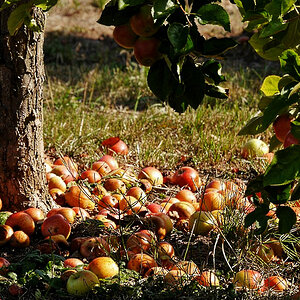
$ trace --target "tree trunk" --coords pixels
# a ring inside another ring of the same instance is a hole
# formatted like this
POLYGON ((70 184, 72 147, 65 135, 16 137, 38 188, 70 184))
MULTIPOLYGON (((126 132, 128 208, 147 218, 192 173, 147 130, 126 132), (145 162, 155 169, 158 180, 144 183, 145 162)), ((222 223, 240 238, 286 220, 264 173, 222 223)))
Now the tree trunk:
POLYGON ((44 77, 43 48, 45 15, 41 10, 35 9, 34 13, 42 29, 40 33, 30 31, 26 26, 22 26, 14 36, 10 36, 7 29, 7 21, 10 11, 6 9, 0 13, 0 197, 3 203, 3 208, 11 211, 23 209, 32 206, 46 210, 50 208, 50 199, 48 195, 44 164, 43 131, 43 103, 42 98, 44 77))

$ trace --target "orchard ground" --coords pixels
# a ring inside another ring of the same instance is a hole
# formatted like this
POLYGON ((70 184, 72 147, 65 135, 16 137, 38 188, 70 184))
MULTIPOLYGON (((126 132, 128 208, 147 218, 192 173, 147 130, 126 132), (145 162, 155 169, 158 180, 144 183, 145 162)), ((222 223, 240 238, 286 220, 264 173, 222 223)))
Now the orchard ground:
MULTIPOLYGON (((62 155, 68 155, 78 163, 80 170, 85 170, 107 152, 100 144, 105 139, 117 135, 129 146, 129 155, 117 157, 119 164, 125 168, 132 168, 137 174, 144 166, 155 166, 166 176, 184 166, 191 166, 199 172, 204 183, 208 183, 215 178, 232 180, 244 187, 248 180, 261 173, 266 166, 266 161, 260 157, 249 160, 241 158, 241 147, 250 138, 237 136, 238 132, 256 111, 259 98, 259 89, 263 79, 268 74, 275 74, 279 68, 278 64, 261 60, 245 41, 221 59, 227 81, 223 84, 230 89, 230 98, 225 101, 206 98, 197 110, 188 110, 182 114, 177 113, 157 100, 148 89, 146 80, 147 69, 137 65, 131 52, 120 48, 112 39, 112 28, 96 23, 104 4, 102 0, 66 1, 60 2, 49 14, 46 28, 45 51, 46 70, 44 120, 45 153, 52 160, 62 155)), ((174 247, 178 258, 194 261, 201 270, 216 268, 220 281, 221 288, 200 288, 193 283, 187 286, 181 286, 179 290, 165 289, 165 283, 160 280, 144 279, 126 269, 124 262, 120 265, 121 275, 113 280, 107 280, 97 288, 97 294, 90 293, 87 299, 97 299, 101 294, 106 299, 134 299, 140 297, 147 299, 171 299, 181 294, 183 298, 212 299, 288 298, 297 292, 299 281, 299 252, 289 247, 285 263, 281 260, 270 263, 263 262, 249 247, 253 240, 260 239, 252 234, 239 234, 238 230, 243 221, 240 216, 228 210, 226 227, 221 235, 213 233, 208 236, 191 236, 184 226, 173 231, 168 240, 174 247), (289 290, 285 293, 248 291, 236 292, 232 283, 232 278, 238 269, 254 267, 264 275, 281 275, 289 281, 289 290)), ((31 250, 40 242, 37 238, 32 244, 32 248, 20 251, 6 247, 0 256, 6 256, 13 262, 23 261, 15 266, 15 271, 24 274, 23 281, 28 283, 24 294, 19 298, 42 299, 71 299, 56 277, 62 269, 59 255, 41 256, 31 250)), ((93 221, 85 223, 76 223, 72 229, 72 237, 97 235, 104 230, 93 221)), ((171 196, 177 192, 176 188, 167 185, 154 191, 151 196, 153 200, 171 196)), ((244 35, 238 14, 232 10, 233 35, 237 40, 244 35)), ((207 36, 220 36, 224 34, 217 26, 202 28, 207 36)), ((294 245, 299 239, 299 221, 294 235, 286 235, 287 244, 294 245)), ((5 287, 0 286, 0 298, 10 297, 5 287)), ((258 137, 268 142, 272 134, 271 130, 258 137)), ((277 234, 275 225, 266 234, 264 238, 277 234)))

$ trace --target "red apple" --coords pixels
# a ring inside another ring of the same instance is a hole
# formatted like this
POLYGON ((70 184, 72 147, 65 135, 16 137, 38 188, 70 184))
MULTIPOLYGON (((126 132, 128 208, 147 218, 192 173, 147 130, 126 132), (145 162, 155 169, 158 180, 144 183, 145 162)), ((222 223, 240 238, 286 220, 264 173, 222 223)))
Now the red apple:
POLYGON ((99 159, 99 161, 103 161, 107 163, 107 164, 110 168, 113 172, 113 170, 117 170, 119 167, 117 160, 112 156, 108 154, 107 154, 103 156, 99 159))
POLYGON ((99 161, 101 160, 94 162, 92 165, 92 169, 98 172, 101 176, 105 176, 109 174, 111 172, 111 168, 110 167, 105 161, 99 161))
POLYGON ((293 136, 293 135, 290 130, 285 137, 283 146, 285 147, 283 148, 286 148, 290 146, 296 144, 294 145, 298 145, 300 144, 300 140, 293 136))
POLYGON ((112 258, 108 257, 97 257, 90 262, 88 266, 88 270, 92 271, 93 273, 97 275, 97 277, 102 279, 109 278, 116 276, 119 272, 119 268, 115 261, 112 258))
POLYGON ((0 225, 0 246, 4 245, 5 244, 10 240, 12 236, 14 231, 13 231, 12 227, 11 227, 8 225, 0 225))
POLYGON ((181 187, 185 187, 185 186, 190 188, 192 192, 196 192, 199 187, 200 189, 201 183, 200 177, 198 173, 194 168, 190 167, 183 167, 178 170, 175 173, 170 179, 170 183, 178 185, 181 187))
POLYGON ((273 127, 275 134, 277 138, 280 142, 284 142, 286 136, 290 130, 291 128, 291 122, 292 118, 291 115, 287 114, 281 114, 283 115, 279 115, 273 123, 273 127))
POLYGON ((123 141, 118 137, 112 137, 107 139, 102 142, 102 146, 107 147, 109 150, 109 154, 114 154, 114 153, 122 155, 127 155, 128 153, 128 147, 124 141, 123 141))
POLYGON ((65 217, 60 214, 56 214, 45 219, 41 226, 41 232, 44 237, 50 236, 53 235, 62 234, 67 239, 69 236, 71 232, 71 227, 69 223, 65 217))
POLYGON ((152 7, 149 5, 143 5, 140 9, 138 13, 134 15, 130 18, 130 25, 134 33, 139 36, 145 37, 149 37, 153 35, 158 31, 159 27, 158 25, 155 25, 151 12, 152 7))
POLYGON ((115 26, 115 27, 113 31, 113 37, 116 43, 122 47, 128 49, 133 48, 134 45, 138 37, 133 31, 129 23, 124 24, 115 26))
POLYGON ((32 235, 34 233, 35 229, 35 225, 34 221, 31 216, 23 211, 15 213, 14 213, 8 217, 5 224, 8 225, 13 228, 14 231, 20 230, 24 232, 28 235, 32 235))
POLYGON ((94 201, 92 199, 90 191, 85 187, 80 187, 76 185, 75 186, 71 186, 70 188, 65 194, 66 203, 70 206, 73 207, 80 207, 86 209, 94 209, 95 205, 94 201))
POLYGON ((104 238, 100 237, 93 237, 86 239, 80 246, 80 253, 81 255, 89 260, 91 260, 97 257, 103 256, 107 256, 110 252, 110 247, 109 245, 104 238))
POLYGON ((154 167, 149 166, 142 169, 138 176, 138 179, 146 179, 150 181, 152 185, 156 186, 163 184, 163 178, 162 174, 159 170, 154 167))
POLYGON ((134 54, 137 61, 140 65, 146 66, 150 66, 154 64, 157 60, 161 58, 161 53, 159 52, 159 48, 161 44, 161 41, 155 37, 139 37, 134 46, 134 54))
POLYGON ((77 258, 67 258, 64 262, 63 264, 65 268, 76 268, 77 266, 84 265, 83 261, 77 258))
POLYGON ((34 222, 36 222, 44 220, 45 216, 43 211, 41 209, 33 207, 31 207, 23 211, 28 214, 32 217, 32 218, 34 222))
POLYGON ((83 172, 82 172, 80 176, 80 177, 82 180, 87 179, 89 183, 95 183, 100 181, 101 180, 101 176, 97 171, 93 170, 87 170, 83 172))
POLYGON ((0 275, 4 276, 8 271, 8 267, 10 264, 10 262, 6 259, 2 257, 0 257, 0 275))

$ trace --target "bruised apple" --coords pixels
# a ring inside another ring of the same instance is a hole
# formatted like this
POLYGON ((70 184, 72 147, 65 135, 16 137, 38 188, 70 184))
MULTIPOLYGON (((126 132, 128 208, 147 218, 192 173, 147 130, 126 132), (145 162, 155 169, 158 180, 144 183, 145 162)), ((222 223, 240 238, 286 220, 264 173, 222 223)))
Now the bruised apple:
POLYGON ((71 186, 70 188, 65 194, 66 203, 70 206, 73 207, 78 207, 86 209, 94 209, 95 205, 94 201, 92 201, 91 193, 90 192, 87 188, 83 187, 80 187, 76 185, 75 186, 71 186))
POLYGON ((142 253, 138 253, 138 254, 133 255, 128 262, 127 267, 128 269, 133 270, 141 274, 141 275, 145 275, 146 272, 150 269, 158 266, 156 262, 153 257, 152 257, 147 254, 142 253))
POLYGON ((138 37, 133 31, 129 23, 124 24, 115 26, 115 27, 113 31, 113 37, 116 43, 120 46, 128 49, 133 48, 136 41, 138 37))
POLYGON ((157 169, 154 167, 149 166, 144 168, 139 172, 138 179, 146 179, 150 181, 154 186, 163 184, 163 176, 161 172, 157 169))
POLYGON ((175 173, 170 179, 170 183, 178 185, 181 187, 186 187, 190 188, 192 192, 196 192, 197 190, 201 185, 201 181, 200 177, 198 173, 194 168, 185 166, 187 167, 182 167, 178 170, 175 173))
POLYGON ((217 222, 216 221, 214 217, 210 212, 202 211, 196 211, 189 219, 189 230, 195 234, 198 235, 206 235, 214 228, 215 228, 217 222))
POLYGON ((249 270, 242 270, 236 273, 235 277, 234 278, 233 283, 238 289, 241 288, 254 289, 258 289, 262 287, 264 283, 264 281, 261 274, 257 271, 251 270, 247 269, 249 270))
POLYGON ((155 37, 139 37, 134 46, 134 55, 137 61, 140 65, 146 66, 150 66, 159 59, 160 59, 161 55, 159 48, 161 44, 160 40, 155 37))
POLYGON ((110 247, 109 245, 104 238, 100 237, 92 237, 87 239, 80 245, 80 248, 79 250, 81 255, 89 260, 91 260, 97 257, 106 256, 109 252, 110 254, 110 247))

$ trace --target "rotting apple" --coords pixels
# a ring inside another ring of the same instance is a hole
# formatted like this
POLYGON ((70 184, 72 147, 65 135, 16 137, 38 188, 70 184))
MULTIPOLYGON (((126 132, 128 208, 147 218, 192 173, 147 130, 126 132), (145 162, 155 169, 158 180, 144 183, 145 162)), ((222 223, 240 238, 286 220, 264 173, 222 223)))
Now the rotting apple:
POLYGON ((256 290, 262 287, 264 283, 264 280, 260 272, 252 270, 246 269, 236 272, 233 282, 237 289, 242 289, 244 288, 252 290, 256 290))
POLYGON ((111 168, 110 167, 107 163, 108 162, 97 160, 99 161, 94 162, 92 165, 92 170, 94 170, 98 172, 101 176, 105 176, 109 174, 111 172, 111 168))
POLYGON ((198 211, 189 217, 189 231, 192 232, 197 235, 207 235, 211 230, 215 228, 217 222, 211 212, 202 211, 198 211))
POLYGON ((138 179, 146 179, 150 181, 153 186, 157 186, 163 184, 163 175, 157 168, 149 166, 144 168, 139 172, 138 179))
POLYGON ((119 165, 116 159, 112 156, 108 154, 107 154, 103 156, 97 161, 103 161, 107 163, 111 170, 112 171, 117 170, 119 167, 119 165))
POLYGON ((176 202, 171 205, 168 211, 168 215, 173 218, 178 219, 186 219, 190 218, 190 216, 196 212, 195 208, 193 205, 193 204, 187 202, 179 201, 180 202, 176 202))
POLYGON ((103 146, 108 148, 109 152, 108 154, 114 154, 127 155, 128 153, 128 147, 125 142, 118 137, 111 137, 107 139, 106 139, 101 143, 102 145, 103 146))
POLYGON ((127 190, 125 183, 121 180, 117 178, 110 178, 106 179, 103 186, 107 191, 112 192, 124 194, 126 193, 126 188, 127 190))
POLYGON ((271 276, 265 279, 264 282, 264 287, 268 289, 272 289, 272 291, 281 292, 287 289, 288 288, 288 284, 286 280, 282 277, 277 275, 273 276, 271 276))
POLYGON ((143 276, 147 273, 148 270, 154 267, 156 267, 158 266, 154 258, 147 254, 143 253, 139 253, 134 255, 129 259, 129 260, 127 264, 127 268, 131 270, 133 270, 139 273, 143 276))
POLYGON ((185 166, 186 167, 182 167, 175 172, 170 178, 170 183, 173 184, 179 185, 181 187, 188 187, 190 188, 192 192, 196 192, 200 187, 202 183, 199 174, 194 168, 185 166))
POLYGON ((152 237, 142 232, 138 232, 134 233, 130 236, 129 237, 126 242, 126 249, 133 252, 137 254, 138 253, 144 252, 149 250, 153 241, 152 237))
POLYGON ((89 260, 92 260, 97 257, 106 256, 110 253, 110 247, 109 245, 104 238, 100 237, 91 237, 82 242, 79 250, 81 255, 89 260))
POLYGON ((72 207, 80 207, 86 209, 94 209, 95 205, 94 201, 92 201, 92 199, 90 191, 85 187, 79 187, 78 185, 74 185, 69 188, 69 189, 65 194, 66 203, 72 207))
POLYGON ((32 218, 34 222, 36 222, 44 220, 45 216, 44 212, 40 209, 35 207, 31 207, 23 211, 28 214, 32 217, 32 218))
POLYGON ((12 227, 8 225, 0 225, 0 246, 1 246, 7 243, 7 241, 8 243, 11 237, 12 237, 13 233, 14 232, 12 227))
POLYGON ((17 248, 24 248, 29 246, 30 244, 30 239, 28 235, 23 231, 21 230, 16 230, 18 231, 14 231, 13 235, 11 237, 9 242, 12 247, 17 248))
POLYGON ((4 276, 8 271, 8 266, 9 268, 10 262, 8 260, 3 257, 0 257, 0 275, 4 276))
POLYGON ((98 172, 94 170, 88 169, 81 173, 80 178, 80 179, 84 180, 87 179, 89 183, 95 183, 100 181, 101 180, 101 176, 98 172))
POLYGON ((66 268, 75 268, 81 265, 85 265, 84 264, 82 260, 77 258, 68 258, 64 260, 63 265, 66 268))
POLYGON ((194 193, 190 190, 187 189, 183 189, 179 191, 175 196, 175 198, 179 199, 181 201, 192 203, 196 203, 197 201, 197 199, 194 193))
POLYGON ((210 271, 202 271, 200 275, 195 277, 195 280, 201 285, 207 287, 214 286, 218 286, 220 285, 218 277, 216 276, 214 272, 210 271))

